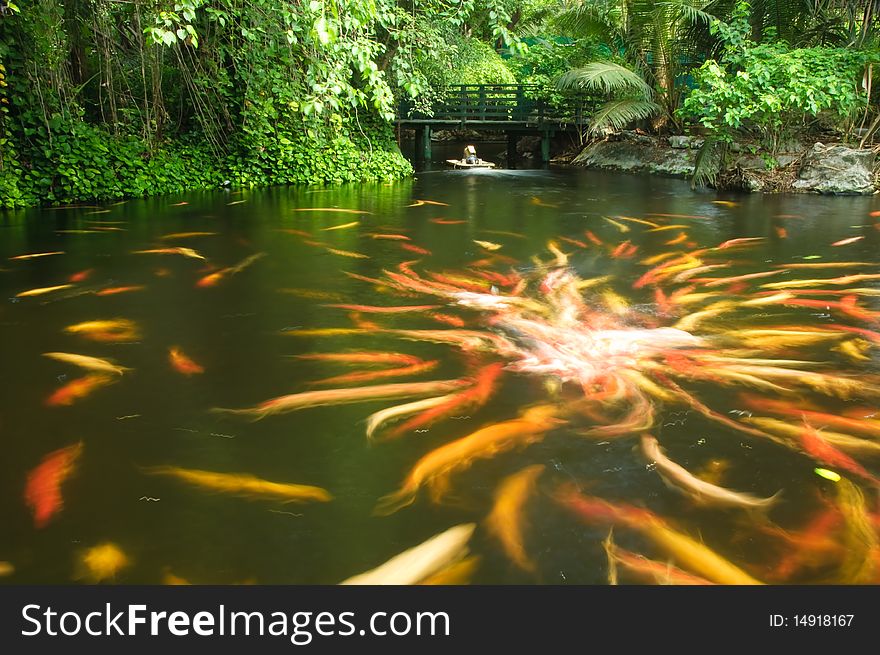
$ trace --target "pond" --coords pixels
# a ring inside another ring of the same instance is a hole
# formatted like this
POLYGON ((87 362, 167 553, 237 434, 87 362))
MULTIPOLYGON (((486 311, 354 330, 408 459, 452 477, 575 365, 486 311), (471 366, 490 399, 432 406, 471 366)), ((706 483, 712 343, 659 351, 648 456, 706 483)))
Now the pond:
POLYGON ((877 582, 877 457, 880 422, 873 418, 880 386, 876 363, 880 232, 875 198, 780 196, 721 197, 674 180, 579 171, 432 171, 405 182, 335 188, 291 188, 194 194, 84 207, 47 209, 0 217, 0 340, 2 344, 0 552, 8 583, 336 584, 456 525, 476 523, 466 563, 443 569, 437 581, 494 584, 591 584, 686 581, 877 582), (404 404, 399 416, 367 417, 404 404))

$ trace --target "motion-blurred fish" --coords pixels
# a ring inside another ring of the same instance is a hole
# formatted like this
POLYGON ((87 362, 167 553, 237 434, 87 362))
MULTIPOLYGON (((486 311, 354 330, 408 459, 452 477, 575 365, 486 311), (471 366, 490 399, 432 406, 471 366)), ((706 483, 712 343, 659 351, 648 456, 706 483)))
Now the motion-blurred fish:
POLYGON ((213 236, 219 235, 217 232, 197 231, 193 231, 191 232, 183 232, 166 234, 158 237, 163 240, 174 240, 194 238, 213 236))
POLYGON ((145 285, 131 285, 127 286, 109 287, 96 291, 94 295, 101 296, 108 296, 139 291, 146 289, 145 285))
POLYGON ((339 225, 323 228, 319 231, 332 231, 346 229, 360 225, 360 221, 354 221, 339 225))
POLYGON ((161 248, 132 251, 133 254, 154 254, 179 255, 189 258, 202 260, 206 260, 205 257, 196 251, 190 248, 178 247, 173 247, 171 248, 161 248))
POLYGON ((106 542, 88 549, 81 557, 79 578, 94 584, 110 579, 114 579, 117 573, 131 564, 130 558, 115 544, 110 542, 106 542))
POLYGON ((630 227, 619 222, 609 217, 603 216, 603 220, 604 220, 617 228, 621 233, 625 233, 630 231, 630 227))
POLYGON ((457 525, 398 555, 376 568, 342 581, 340 585, 411 585, 416 584, 437 573, 452 562, 463 559, 468 552, 467 545, 476 527, 473 523, 457 525))
POLYGON ((39 465, 28 474, 25 488, 24 497, 26 504, 32 509, 35 528, 44 528, 52 518, 63 509, 63 498, 61 494, 61 486, 75 471, 83 449, 82 441, 77 443, 57 450, 45 456, 39 465))
POLYGON ((433 218, 428 220, 434 224, 447 225, 453 225, 464 224, 468 222, 464 220, 452 219, 437 218, 433 218))
POLYGON ((62 284, 53 286, 33 289, 21 292, 15 295, 16 298, 30 297, 34 297, 72 288, 74 284, 62 284))
POLYGON ((523 541, 523 535, 525 526, 524 507, 529 496, 533 494, 538 479, 545 467, 540 463, 525 468, 505 478, 499 485, 495 493, 493 507, 486 519, 488 531, 499 540, 507 556, 521 569, 531 572, 535 571, 535 564, 527 555, 523 541))
POLYGON ((365 214, 371 214, 367 211, 339 208, 298 208, 293 210, 296 212, 319 212, 340 213, 364 215, 365 214))
POLYGON ((217 285, 221 281, 233 275, 240 273, 266 254, 261 252, 250 255, 237 264, 211 273, 201 278, 196 282, 196 286, 200 288, 212 287, 217 285))
POLYGON ((574 489, 568 488, 559 491, 556 495, 558 501, 583 519, 589 522, 620 524, 641 533, 672 557, 683 567, 710 581, 720 584, 747 585, 763 584, 747 573, 700 542, 671 528, 659 517, 648 511, 625 505, 616 505, 600 499, 583 496, 574 489))
POLYGON ((143 469, 147 474, 170 476, 196 486, 220 492, 233 494, 250 498, 265 498, 287 502, 330 502, 333 496, 326 490, 315 486, 267 481, 246 473, 224 473, 171 466, 156 466, 143 469))
POLYGON ((859 241, 865 238, 864 236, 854 236, 856 237, 847 238, 837 241, 831 244, 831 246, 842 246, 851 244, 859 241))
POLYGON ((326 247, 328 253, 351 258, 366 259, 370 256, 356 252, 338 249, 326 247))
POLYGON ((656 438, 644 433, 641 437, 641 445, 643 454, 655 464, 657 470, 663 479, 670 485, 683 491, 697 502, 702 504, 744 508, 749 509, 768 508, 778 500, 778 493, 768 498, 760 498, 750 494, 730 490, 707 482, 695 476, 665 455, 656 438))
POLYGON ((478 240, 473 240, 474 243, 483 248, 490 251, 496 251, 502 247, 502 245, 493 242, 478 240))
POLYGON ((413 207, 430 205, 431 206, 449 206, 448 203, 422 199, 418 199, 420 200, 416 200, 411 204, 406 207, 413 207))
POLYGON ((174 346, 169 349, 169 360, 173 368, 180 373, 187 376, 204 373, 205 368, 198 364, 189 357, 178 347, 174 346))
POLYGON ((66 327, 64 331, 71 334, 76 334, 97 341, 134 341, 141 337, 136 323, 128 319, 117 318, 117 319, 86 321, 66 327))
POLYGON ((82 282, 89 278, 94 272, 94 269, 86 269, 73 274, 67 279, 71 283, 77 283, 82 282))
POLYGON ((455 585, 459 586, 469 584, 479 566, 481 558, 476 555, 471 555, 463 558, 446 566, 435 573, 421 580, 418 584, 435 586, 438 585, 455 585))
POLYGON ((58 389, 49 396, 44 404, 51 407, 72 405, 73 403, 89 396, 96 390, 102 387, 107 386, 115 382, 114 378, 107 375, 97 374, 92 374, 72 380, 58 389))
POLYGON ((64 251, 54 251, 52 252, 48 252, 27 254, 11 257, 8 259, 12 261, 19 260, 29 260, 31 259, 49 256, 65 254, 64 251))
POLYGON ((874 476, 847 454, 843 453, 822 437, 821 433, 813 427, 804 419, 800 439, 802 447, 807 454, 820 463, 831 467, 845 470, 880 487, 880 479, 874 476))
POLYGON ((397 234, 373 233, 369 235, 374 239, 385 240, 389 240, 410 241, 411 239, 409 236, 397 234))
POLYGON ((424 305, 402 306, 378 306, 350 304, 327 304, 326 307, 342 309, 367 313, 390 314, 419 312, 437 308, 441 305, 424 305))
POLYGON ((538 197, 530 197, 530 204, 536 206, 555 209, 559 209, 559 205, 555 204, 547 203, 538 197))
POLYGON ((118 375, 122 375, 127 371, 133 370, 116 364, 111 360, 83 355, 60 352, 48 352, 43 354, 45 357, 73 365, 88 370, 103 373, 112 373, 118 375))
POLYGON ((728 239, 714 248, 718 250, 734 247, 752 245, 765 240, 765 237, 745 237, 741 238, 728 239))
POLYGON ((399 244, 402 249, 421 255, 428 256, 432 255, 431 251, 422 247, 409 243, 403 242, 399 244))
POLYGON ((466 385, 467 381, 455 379, 439 381, 396 383, 355 388, 329 389, 303 392, 270 399, 252 408, 238 409, 228 409, 216 408, 215 412, 252 417, 253 420, 260 420, 268 416, 290 412, 313 407, 428 395, 449 392, 466 385))
POLYGON ((387 515, 413 503, 419 490, 424 486, 428 486, 433 500, 437 503, 445 494, 449 485, 449 476, 454 472, 468 468, 475 459, 486 458, 540 440, 546 432, 563 423, 556 415, 560 411, 555 406, 540 405, 528 409, 518 418, 489 425, 427 453, 412 468, 399 490, 381 499, 375 510, 378 515, 387 515))
POLYGON ((625 569, 640 581, 662 585, 711 585, 716 584, 704 578, 688 573, 671 564, 648 559, 644 556, 617 547, 613 542, 609 532, 609 537, 603 542, 610 568, 615 571, 618 565, 625 569))

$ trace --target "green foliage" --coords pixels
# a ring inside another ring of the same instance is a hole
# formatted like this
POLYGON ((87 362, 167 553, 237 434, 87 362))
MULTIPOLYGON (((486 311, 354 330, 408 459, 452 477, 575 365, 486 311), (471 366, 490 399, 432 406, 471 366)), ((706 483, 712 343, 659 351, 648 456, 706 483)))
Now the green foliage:
POLYGON ((727 68, 714 60, 707 61, 696 73, 698 87, 684 103, 683 113, 699 121, 712 135, 730 140, 737 136, 754 137, 775 154, 781 142, 821 117, 841 128, 865 105, 866 98, 860 87, 864 67, 868 58, 867 53, 843 48, 820 48, 790 49, 780 43, 742 46, 736 54, 730 54, 727 68))
POLYGON ((449 73, 447 77, 448 83, 465 84, 513 84, 517 82, 514 75, 494 48, 483 42, 472 39, 461 39, 457 44, 457 64, 449 73))

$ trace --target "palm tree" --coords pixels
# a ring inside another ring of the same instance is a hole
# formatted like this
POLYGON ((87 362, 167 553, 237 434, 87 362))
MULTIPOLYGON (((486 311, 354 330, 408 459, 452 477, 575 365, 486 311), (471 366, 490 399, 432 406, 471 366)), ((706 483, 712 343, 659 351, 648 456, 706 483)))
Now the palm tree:
POLYGON ((711 3, 707 0, 673 0, 662 2, 647 0, 576 0, 569 3, 558 19, 559 27, 574 36, 601 40, 609 50, 610 58, 570 70, 561 77, 558 84, 561 88, 601 91, 608 93, 612 98, 593 115, 590 132, 597 133, 607 128, 620 129, 637 120, 653 119, 655 130, 666 126, 681 127, 676 112, 685 89, 679 80, 682 74, 700 52, 694 34, 696 29, 708 38, 708 26, 713 17, 704 9, 711 3))

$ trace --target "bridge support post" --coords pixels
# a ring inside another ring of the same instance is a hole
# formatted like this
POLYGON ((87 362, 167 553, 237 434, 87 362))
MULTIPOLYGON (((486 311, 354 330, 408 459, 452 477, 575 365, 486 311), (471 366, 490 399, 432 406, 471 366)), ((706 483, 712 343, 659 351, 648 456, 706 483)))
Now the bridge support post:
POLYGON ((517 150, 518 134, 509 130, 507 133, 507 159, 506 163, 508 168, 515 169, 517 164, 517 150))
POLYGON ((432 157, 431 140, 431 125, 424 125, 416 129, 415 140, 415 157, 417 161, 421 163, 426 162, 430 162, 432 157))
POLYGON ((550 146, 551 132, 544 130, 541 135, 541 163, 545 164, 549 163, 550 159, 550 146))

